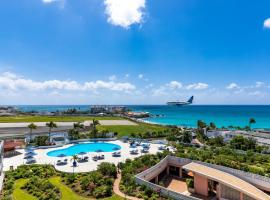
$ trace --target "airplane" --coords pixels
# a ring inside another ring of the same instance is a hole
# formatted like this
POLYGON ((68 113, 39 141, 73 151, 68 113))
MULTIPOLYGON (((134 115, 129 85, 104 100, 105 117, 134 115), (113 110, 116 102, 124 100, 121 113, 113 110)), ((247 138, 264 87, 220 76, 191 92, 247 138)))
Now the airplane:
POLYGON ((181 101, 167 102, 167 105, 178 106, 180 106, 189 105, 193 103, 194 96, 191 96, 188 101, 184 102, 181 101))

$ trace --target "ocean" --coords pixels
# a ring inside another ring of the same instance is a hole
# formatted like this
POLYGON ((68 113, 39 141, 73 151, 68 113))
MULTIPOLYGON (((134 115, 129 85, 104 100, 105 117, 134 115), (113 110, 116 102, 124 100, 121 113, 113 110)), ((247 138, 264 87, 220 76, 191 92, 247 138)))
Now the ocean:
MULTIPOLYGON (((175 106, 159 105, 131 105, 133 106, 126 106, 134 111, 140 111, 149 112, 153 115, 159 115, 159 117, 153 117, 145 119, 145 121, 166 125, 177 125, 191 127, 196 127, 197 123, 197 120, 202 120, 208 123, 213 122, 219 127, 225 126, 226 127, 231 125, 243 127, 249 124, 249 118, 254 118, 257 122, 251 126, 254 128, 261 128, 270 129, 270 105, 214 105, 192 105, 179 107, 175 106)), ((89 110, 90 105, 34 105, 36 106, 29 105, 19 106, 15 106, 24 111, 40 111, 44 112, 47 111, 66 110, 69 108, 75 108, 82 111, 89 110)))

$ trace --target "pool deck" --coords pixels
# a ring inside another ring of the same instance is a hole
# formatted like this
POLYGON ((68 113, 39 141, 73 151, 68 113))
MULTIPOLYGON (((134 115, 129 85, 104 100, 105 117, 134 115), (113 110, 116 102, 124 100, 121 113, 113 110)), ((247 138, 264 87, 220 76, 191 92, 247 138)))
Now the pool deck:
MULTIPOLYGON (((103 162, 108 162, 116 164, 123 162, 127 159, 133 159, 144 154, 140 152, 136 155, 131 155, 130 152, 131 148, 129 147, 129 143, 125 143, 119 140, 115 141, 108 142, 106 143, 112 143, 121 146, 121 157, 113 157, 111 152, 103 152, 101 153, 91 152, 86 155, 89 156, 89 161, 84 163, 78 163, 78 166, 74 168, 74 173, 83 172, 87 172, 91 171, 96 170, 98 165, 103 162), (97 161, 93 161, 92 157, 95 155, 100 155, 100 154, 104 155, 106 159, 97 161)), ((34 156, 38 164, 49 164, 54 165, 57 170, 65 172, 73 172, 73 169, 71 160, 71 156, 63 157, 65 158, 53 157, 46 155, 50 151, 66 148, 73 145, 71 143, 70 145, 66 145, 62 147, 46 149, 39 149, 34 151, 37 155, 34 156), (61 166, 56 165, 57 160, 63 160, 68 158, 68 164, 61 166)), ((26 160, 25 161, 24 156, 25 150, 23 149, 17 150, 23 154, 9 158, 5 158, 3 163, 4 167, 4 171, 8 171, 12 165, 14 169, 15 168, 20 165, 25 164, 26 160)), ((150 151, 149 149, 149 154, 155 154, 160 151, 158 150, 159 144, 151 144, 150 151)), ((142 147, 138 147, 139 151, 142 147)))

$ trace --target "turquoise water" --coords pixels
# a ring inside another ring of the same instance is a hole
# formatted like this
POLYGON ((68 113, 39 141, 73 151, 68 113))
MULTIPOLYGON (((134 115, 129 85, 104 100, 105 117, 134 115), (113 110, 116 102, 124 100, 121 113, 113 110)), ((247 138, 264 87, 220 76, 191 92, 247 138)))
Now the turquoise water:
POLYGON ((138 111, 144 111, 149 112, 154 115, 163 115, 160 117, 155 117, 144 119, 147 121, 154 123, 162 124, 167 125, 178 125, 190 127, 196 127, 198 120, 202 120, 208 123, 213 122, 219 127, 225 126, 226 127, 231 125, 243 127, 248 125, 250 117, 255 118, 256 123, 251 126, 254 128, 263 128, 270 129, 270 106, 241 106, 237 105, 233 106, 221 105, 192 105, 179 107, 175 106, 167 106, 132 106, 131 109, 138 111))
MULTIPOLYGON (((126 106, 135 111, 146 111, 152 114, 157 115, 162 115, 162 117, 154 117, 146 119, 147 121, 166 125, 179 125, 191 127, 195 127, 198 120, 202 120, 208 123, 213 122, 219 127, 232 125, 235 126, 239 126, 243 127, 247 125, 250 117, 254 117, 257 123, 252 126, 255 128, 265 128, 270 129, 270 105, 193 105, 178 107, 174 106, 158 105, 135 105, 133 106, 126 106)), ((23 106, 16 106, 23 111, 47 111, 66 110, 69 108, 75 108, 79 110, 85 111, 90 109, 90 105, 39 105, 35 106, 29 105, 23 106)))
POLYGON ((102 150, 102 152, 111 152, 116 151, 116 149, 120 150, 122 148, 118 145, 109 143, 84 143, 80 144, 76 144, 67 148, 56 150, 51 151, 46 154, 49 156, 56 157, 60 155, 60 154, 64 154, 67 156, 72 156, 80 153, 81 152, 95 152, 98 150, 102 150))

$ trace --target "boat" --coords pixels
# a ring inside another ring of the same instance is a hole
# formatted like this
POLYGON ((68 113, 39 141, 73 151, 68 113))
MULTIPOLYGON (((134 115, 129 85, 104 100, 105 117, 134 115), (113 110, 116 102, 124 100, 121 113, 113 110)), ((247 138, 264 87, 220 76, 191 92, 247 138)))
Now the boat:
POLYGON ((189 105, 193 103, 194 96, 191 96, 188 101, 175 101, 167 102, 167 105, 178 106, 180 106, 189 105))

